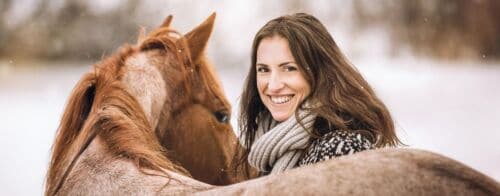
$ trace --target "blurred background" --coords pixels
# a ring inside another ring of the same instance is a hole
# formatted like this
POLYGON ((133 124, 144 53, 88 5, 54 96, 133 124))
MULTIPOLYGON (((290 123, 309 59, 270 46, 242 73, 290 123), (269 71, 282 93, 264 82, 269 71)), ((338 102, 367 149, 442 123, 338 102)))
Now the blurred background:
POLYGON ((0 0, 0 185, 0 195, 41 195, 52 142, 69 93, 83 73, 89 70, 91 66, 126 42, 135 43, 139 27, 145 27, 149 30, 160 24, 169 13, 174 15, 173 26, 182 33, 187 32, 202 21, 213 12, 217 12, 216 26, 208 47, 208 54, 215 66, 223 83, 226 94, 233 105, 232 123, 236 131, 239 96, 250 61, 250 48, 254 34, 268 21, 281 15, 302 12, 313 14, 325 24, 342 50, 374 88, 391 112, 395 121, 398 134, 409 147, 430 150, 460 161, 500 181, 500 130, 498 126, 500 116, 500 0, 445 0, 435 1, 413 0, 354 0, 350 1, 334 0, 299 0, 277 1, 253 0, 244 1, 174 0, 167 1, 143 0, 106 0, 0 0))

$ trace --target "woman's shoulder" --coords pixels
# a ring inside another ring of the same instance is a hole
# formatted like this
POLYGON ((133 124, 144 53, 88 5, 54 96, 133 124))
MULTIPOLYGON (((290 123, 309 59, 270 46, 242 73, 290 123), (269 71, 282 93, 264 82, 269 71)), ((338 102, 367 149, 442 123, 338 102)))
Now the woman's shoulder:
POLYGON ((358 152, 374 148, 373 141, 371 134, 366 131, 342 131, 338 130, 336 131, 332 131, 325 134, 320 137, 313 140, 311 144, 306 150, 304 154, 299 162, 299 166, 318 162, 330 159, 335 157, 352 154, 358 152))

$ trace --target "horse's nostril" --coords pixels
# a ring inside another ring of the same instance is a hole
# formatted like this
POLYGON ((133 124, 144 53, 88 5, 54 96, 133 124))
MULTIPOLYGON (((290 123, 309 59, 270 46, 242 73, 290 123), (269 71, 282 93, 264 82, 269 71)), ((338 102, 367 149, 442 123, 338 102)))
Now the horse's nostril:
POLYGON ((214 115, 219 122, 222 123, 228 123, 229 121, 229 116, 227 112, 225 111, 216 111, 218 112, 214 112, 214 115))

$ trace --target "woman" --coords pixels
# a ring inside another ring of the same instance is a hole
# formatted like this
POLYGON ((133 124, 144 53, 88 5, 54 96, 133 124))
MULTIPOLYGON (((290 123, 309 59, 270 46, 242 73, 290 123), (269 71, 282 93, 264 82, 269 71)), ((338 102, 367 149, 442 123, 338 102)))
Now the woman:
POLYGON ((340 156, 378 147, 395 146, 401 143, 395 134, 394 125, 388 110, 361 75, 349 62, 342 53, 331 36, 321 22, 309 14, 298 13, 279 17, 270 21, 261 28, 256 35, 253 43, 251 65, 245 84, 241 99, 239 122, 241 133, 240 137, 245 148, 239 155, 239 165, 250 165, 260 171, 260 175, 279 172, 296 167, 321 161, 340 156))

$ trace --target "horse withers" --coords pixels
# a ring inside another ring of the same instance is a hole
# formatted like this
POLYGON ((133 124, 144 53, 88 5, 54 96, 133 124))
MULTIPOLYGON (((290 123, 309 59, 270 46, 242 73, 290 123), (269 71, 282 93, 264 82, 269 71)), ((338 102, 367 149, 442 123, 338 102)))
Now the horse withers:
POLYGON ((77 84, 70 96, 56 135, 46 180, 46 195, 67 194, 87 195, 102 194, 155 194, 165 192, 169 193, 207 189, 212 186, 207 184, 227 184, 235 182, 228 171, 234 152, 233 147, 237 140, 229 123, 231 109, 211 65, 205 57, 204 52, 214 24, 215 14, 212 14, 208 19, 185 35, 181 35, 170 27, 172 16, 167 17, 161 26, 145 36, 143 29, 136 45, 125 45, 116 53, 93 66, 92 70, 85 74, 77 84), (192 181, 189 176, 204 182, 192 181))

